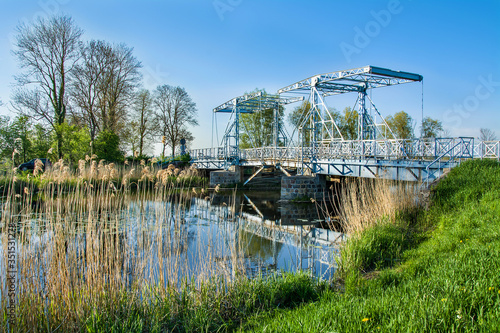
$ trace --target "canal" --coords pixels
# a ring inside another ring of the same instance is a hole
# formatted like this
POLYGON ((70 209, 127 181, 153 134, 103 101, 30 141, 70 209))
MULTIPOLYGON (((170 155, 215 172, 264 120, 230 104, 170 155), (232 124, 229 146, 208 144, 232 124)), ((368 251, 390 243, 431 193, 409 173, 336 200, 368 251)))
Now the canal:
MULTIPOLYGON (((292 203, 280 202, 280 192, 233 191, 222 193, 201 193, 194 190, 188 193, 179 193, 168 196, 168 200, 146 193, 130 195, 113 203, 114 198, 100 202, 96 209, 86 210, 89 198, 61 200, 79 202, 68 209, 60 208, 62 203, 58 200, 34 204, 38 209, 27 215, 25 209, 12 215, 10 220, 17 226, 18 239, 16 243, 18 274, 20 281, 38 275, 41 289, 54 277, 49 276, 53 268, 65 266, 70 278, 84 281, 97 272, 107 275, 112 271, 116 279, 130 286, 138 281, 150 284, 176 284, 184 280, 201 281, 217 276, 232 277, 243 274, 251 278, 258 276, 303 270, 319 278, 330 279, 335 271, 338 246, 342 239, 342 234, 325 228, 325 218, 318 207, 318 203, 292 203)), ((0 251, 0 276, 6 276, 6 251, 0 251)), ((1 236, 1 248, 6 249, 9 240, 5 232, 1 236)))

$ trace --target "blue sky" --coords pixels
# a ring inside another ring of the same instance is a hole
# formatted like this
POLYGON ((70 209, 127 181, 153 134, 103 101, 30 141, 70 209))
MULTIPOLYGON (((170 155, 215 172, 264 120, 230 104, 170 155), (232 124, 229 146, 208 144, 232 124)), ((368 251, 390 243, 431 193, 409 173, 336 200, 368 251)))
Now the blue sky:
MULTIPOLYGON (((144 85, 151 90, 160 84, 183 86, 197 104, 200 126, 193 128, 195 148, 211 146, 212 109, 225 101, 257 88, 263 88, 272 93, 283 87, 316 74, 370 65, 423 74, 423 101, 424 115, 439 119, 453 136, 478 136, 480 127, 491 128, 500 138, 500 1, 441 1, 393 0, 373 1, 213 0, 145 0, 141 1, 47 0, 0 0, 0 99, 4 102, 0 114, 10 116, 9 101, 15 74, 20 71, 11 53, 14 29, 21 22, 33 22, 36 17, 58 13, 72 16, 76 24, 84 30, 84 40, 101 39, 116 43, 124 43, 134 48, 134 54, 143 63, 144 85)), ((371 97, 384 117, 404 109, 419 123, 421 119, 422 84, 415 83, 372 90, 371 97)), ((356 95, 327 98, 327 104, 340 110, 355 103, 356 95)), ((217 115, 219 135, 227 123, 227 115, 217 115)))

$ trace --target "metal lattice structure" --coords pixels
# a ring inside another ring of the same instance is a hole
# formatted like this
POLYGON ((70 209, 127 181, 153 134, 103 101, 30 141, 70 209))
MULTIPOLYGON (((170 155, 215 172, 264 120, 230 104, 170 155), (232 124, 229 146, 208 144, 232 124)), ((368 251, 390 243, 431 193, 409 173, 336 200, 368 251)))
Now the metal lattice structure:
MULTIPOLYGON (((443 169, 456 166, 463 160, 475 158, 484 158, 500 160, 500 141, 483 141, 475 142, 474 138, 460 137, 458 138, 414 139, 406 140, 351 140, 334 142, 329 145, 317 149, 300 147, 264 147, 240 150, 240 166, 277 165, 287 168, 303 168, 308 170, 312 173, 328 175, 373 178, 413 181, 432 181, 442 174, 443 169)), ((221 169, 224 165, 224 154, 221 148, 190 149, 191 160, 201 168, 213 169, 217 168, 221 169)))
POLYGON ((267 94, 259 92, 239 96, 228 101, 213 109, 214 113, 231 113, 231 120, 228 124, 222 140, 222 145, 226 169, 231 165, 238 165, 241 157, 240 150, 241 114, 251 114, 262 111, 272 109, 274 114, 273 129, 273 143, 274 147, 278 147, 280 142, 286 143, 288 140, 288 136, 279 119, 279 110, 280 106, 298 101, 303 100, 303 97, 294 97, 288 98, 267 94))
POLYGON ((237 97, 215 108, 214 113, 222 112, 231 113, 231 120, 228 124, 220 147, 190 150, 191 162, 204 169, 227 169, 230 165, 253 166, 261 167, 247 182, 265 167, 274 166, 282 170, 288 176, 286 168, 296 168, 300 173, 360 177, 429 182, 441 175, 444 169, 456 166, 464 159, 477 158, 492 158, 500 160, 500 141, 474 142, 473 138, 466 137, 426 139, 398 139, 391 130, 392 138, 387 138, 378 128, 367 107, 368 102, 384 123, 385 121, 366 92, 371 89, 415 82, 422 82, 423 77, 418 74, 398 71, 372 66, 358 68, 316 75, 278 90, 278 95, 270 95, 259 92, 237 97), (268 109, 275 110, 273 129, 273 145, 248 149, 239 149, 240 132, 240 114, 257 112, 268 109), (348 93, 357 93, 358 117, 357 140, 345 140, 325 102, 325 97, 348 93), (307 97, 312 106, 300 125, 302 132, 308 132, 311 136, 306 145, 305 140, 295 146, 279 146, 279 142, 288 141, 277 115, 280 106, 302 100, 307 97), (303 94, 299 97, 283 97, 287 94, 303 94))
POLYGON ((423 80, 422 75, 371 66, 316 75, 279 89, 277 94, 296 93, 309 95, 310 111, 303 119, 301 126, 302 133, 305 128, 310 129, 311 136, 310 140, 312 148, 318 146, 322 143, 340 140, 345 140, 341 132, 326 104, 325 100, 327 96, 349 93, 358 93, 357 103, 359 108, 358 129, 358 140, 373 140, 384 135, 381 132, 377 133, 377 127, 373 118, 368 111, 366 103, 370 103, 383 122, 384 120, 367 94, 369 89, 389 86, 412 82, 419 82, 423 80))

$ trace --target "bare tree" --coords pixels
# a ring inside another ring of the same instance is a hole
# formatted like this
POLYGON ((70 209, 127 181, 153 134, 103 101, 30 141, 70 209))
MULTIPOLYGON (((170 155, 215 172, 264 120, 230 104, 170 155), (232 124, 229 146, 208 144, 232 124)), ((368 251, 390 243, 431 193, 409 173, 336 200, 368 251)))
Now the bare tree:
POLYGON ((15 78, 20 88, 13 94, 13 106, 19 114, 33 117, 37 120, 43 120, 49 123, 56 133, 57 138, 58 152, 61 157, 62 136, 57 126, 64 123, 67 111, 67 101, 66 90, 70 74, 79 58, 79 42, 83 31, 75 25, 72 19, 67 16, 60 16, 47 19, 40 19, 31 26, 23 24, 17 28, 17 37, 16 50, 12 52, 18 59, 20 67, 25 71, 15 78), (31 84, 35 88, 28 89, 31 84))
POLYGON ((133 49, 128 47, 124 44, 113 45, 103 41, 91 41, 81 49, 82 55, 82 60, 75 69, 72 96, 79 108, 78 114, 89 128, 92 141, 100 131, 109 130, 117 134, 121 132, 126 122, 128 105, 132 103, 135 90, 141 79, 139 69, 143 66, 132 54, 133 49))
POLYGON ((492 141, 497 140, 497 138, 495 133, 493 130, 486 128, 481 128, 480 131, 480 135, 479 140, 482 141, 492 141))
POLYGON ((193 138, 186 125, 198 125, 196 118, 197 112, 196 105, 183 87, 174 87, 167 85, 157 86, 154 95, 154 104, 157 109, 160 121, 161 132, 165 139, 163 145, 163 155, 165 155, 165 149, 167 145, 171 147, 172 156, 175 156, 175 149, 180 143, 180 139, 185 138, 189 143, 193 138))
POLYGON ((72 83, 72 87, 71 96, 78 108, 73 116, 79 118, 88 128, 90 132, 91 141, 94 141, 99 129, 99 110, 98 105, 103 84, 104 77, 110 57, 106 55, 111 54, 111 47, 106 43, 102 41, 96 41, 92 40, 81 47, 81 60, 75 68, 72 83))
POLYGON ((443 129, 440 134, 440 136, 444 138, 448 138, 452 137, 451 131, 447 128, 443 128, 443 129))
POLYGON ((158 120, 153 108, 153 102, 151 94, 148 90, 144 89, 136 93, 133 106, 132 120, 129 124, 130 139, 136 140, 132 145, 133 152, 136 148, 141 156, 150 150, 149 147, 153 140, 155 135, 160 127, 158 125, 158 120))
POLYGON ((129 121, 124 131, 124 138, 121 140, 125 147, 124 151, 130 150, 132 156, 138 157, 139 151, 138 153, 140 139, 139 134, 139 123, 135 120, 129 121))
POLYGON ((142 65, 132 54, 133 49, 127 47, 124 43, 111 47, 111 53, 107 55, 109 58, 106 63, 107 67, 100 87, 101 91, 99 102, 100 114, 101 130, 109 130, 119 134, 125 123, 127 107, 131 102, 134 96, 134 92, 139 84, 142 77, 139 71, 142 65))

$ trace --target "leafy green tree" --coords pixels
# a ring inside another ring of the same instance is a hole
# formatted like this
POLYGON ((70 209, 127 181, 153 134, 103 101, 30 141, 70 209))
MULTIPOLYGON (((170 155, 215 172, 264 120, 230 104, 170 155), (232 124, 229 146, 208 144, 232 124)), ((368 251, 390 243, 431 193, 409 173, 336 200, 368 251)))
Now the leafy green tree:
POLYGON ((34 157, 40 157, 38 158, 46 157, 48 152, 51 147, 52 143, 53 143, 50 130, 44 127, 40 124, 35 124, 31 133, 32 153, 34 157))
POLYGON ((11 159, 15 148, 18 151, 15 155, 14 165, 25 162, 31 158, 31 144, 30 137, 31 125, 27 116, 18 116, 11 121, 8 116, 0 116, 0 139, 1 149, 0 154, 2 158, 11 159))
MULTIPOLYGON (((357 139, 358 114, 358 110, 353 110, 349 107, 345 107, 342 113, 333 108, 328 110, 331 116, 331 120, 336 123, 342 135, 345 140, 353 140, 357 139)), ((288 121, 292 126, 297 127, 301 125, 303 126, 303 132, 306 145, 310 142, 311 134, 311 129, 308 121, 304 121, 311 108, 310 102, 306 101, 296 108, 288 115, 288 121)), ((339 137, 338 132, 333 123, 328 127, 334 137, 339 137)), ((325 138, 329 137, 323 128, 322 135, 325 138)), ((325 115, 324 118, 326 119, 330 118, 325 115)))
POLYGON ((302 133, 307 145, 310 141, 310 130, 307 125, 305 119, 310 111, 311 107, 311 103, 308 101, 304 101, 302 104, 294 108, 292 112, 288 116, 288 121, 292 126, 298 130, 301 130, 299 126, 302 126, 302 133))
MULTIPOLYGON (((246 148, 270 146, 274 144, 273 140, 274 136, 274 109, 270 108, 249 114, 240 114, 240 148, 244 149, 246 148)), ((279 126, 283 126, 284 112, 284 108, 280 105, 278 112, 278 118, 279 126)), ((262 92, 262 97, 264 98, 269 94, 263 89, 256 89, 250 93, 262 92)))
POLYGON ((296 107, 294 109, 288 116, 288 123, 294 127, 298 127, 300 126, 303 119, 303 117, 305 117, 309 111, 311 107, 311 105, 309 101, 304 101, 303 103, 296 107))
POLYGON ((22 162, 26 162, 32 158, 31 153, 32 144, 30 140, 31 136, 31 129, 32 125, 28 117, 25 116, 15 117, 12 127, 16 132, 17 134, 18 145, 17 146, 22 162))
MULTIPOLYGON (((301 132, 303 143, 307 145, 311 142, 312 134, 311 116, 309 113, 311 109, 312 105, 309 101, 304 101, 302 104, 295 108, 288 116, 288 122, 297 130, 301 132)), ((323 118, 326 119, 333 120, 339 127, 341 119, 341 114, 335 109, 333 108, 329 110, 331 117, 326 115, 323 115, 323 118)), ((333 136, 337 136, 338 132, 333 122, 329 128, 329 130, 333 136)), ((329 136, 325 128, 320 128, 320 137, 327 139, 329 136)))
POLYGON ((442 124, 440 120, 429 118, 431 117, 425 117, 423 120, 421 127, 421 134, 422 138, 436 138, 443 130, 442 124))
MULTIPOLYGON (((343 138, 346 139, 346 134, 349 130, 348 117, 345 112, 345 109, 343 114, 334 108, 329 108, 329 112, 330 116, 324 115, 323 114, 323 118, 327 120, 329 119, 332 121, 329 123, 329 130, 333 138, 340 139, 339 130, 343 138), (333 122, 338 126, 338 131, 336 127, 333 122)), ((323 137, 333 139, 326 132, 326 128, 323 128, 323 137)))
POLYGON ((64 139, 61 148, 62 158, 67 161, 71 163, 76 164, 80 159, 84 159, 86 154, 90 154, 90 141, 91 141, 89 132, 86 127, 80 128, 75 125, 70 125, 65 122, 64 124, 58 125, 57 132, 62 134, 64 139))
POLYGON ((99 133, 96 138, 94 142, 94 152, 98 157, 99 159, 103 159, 109 162, 118 162, 123 161, 124 157, 124 152, 120 150, 120 140, 119 136, 115 133, 108 130, 104 130, 99 133))
POLYGON ((11 159, 15 147, 14 142, 16 136, 12 130, 10 119, 8 116, 0 116, 0 156, 4 159, 11 159))
MULTIPOLYGON (((415 123, 411 116, 404 111, 400 111, 393 116, 389 116, 385 119, 387 123, 394 133, 397 139, 412 139, 414 136, 414 129, 415 123)), ((389 132, 387 135, 389 138, 393 138, 389 132)))
POLYGON ((339 120, 339 124, 340 130, 345 140, 356 140, 358 132, 358 110, 352 110, 351 107, 346 107, 340 115, 339 120))

